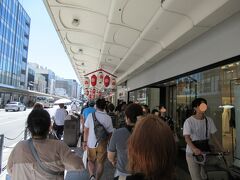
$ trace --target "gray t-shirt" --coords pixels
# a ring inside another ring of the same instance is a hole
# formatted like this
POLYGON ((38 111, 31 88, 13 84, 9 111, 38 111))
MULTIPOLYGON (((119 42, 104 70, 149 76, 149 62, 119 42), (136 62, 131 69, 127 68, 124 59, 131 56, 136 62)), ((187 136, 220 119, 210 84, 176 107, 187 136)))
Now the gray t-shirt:
POLYGON ((119 172, 122 173, 128 173, 126 169, 127 163, 128 163, 127 152, 127 144, 128 138, 129 138, 131 134, 128 129, 124 127, 125 128, 122 128, 115 130, 111 137, 108 149, 109 152, 113 152, 117 153, 117 163, 116 167, 119 172))

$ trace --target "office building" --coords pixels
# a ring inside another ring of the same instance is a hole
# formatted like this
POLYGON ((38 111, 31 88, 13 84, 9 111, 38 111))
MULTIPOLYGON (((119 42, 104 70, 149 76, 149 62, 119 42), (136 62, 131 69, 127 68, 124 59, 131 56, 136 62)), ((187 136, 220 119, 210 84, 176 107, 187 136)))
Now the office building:
POLYGON ((30 67, 37 73, 42 75, 45 79, 46 83, 46 87, 44 91, 44 93, 51 94, 55 94, 55 74, 51 69, 50 71, 47 67, 43 67, 37 64, 38 63, 33 63, 29 62, 29 67, 30 67))
POLYGON ((28 71, 27 82, 27 89, 32 90, 34 89, 34 85, 35 75, 35 71, 30 67, 28 67, 28 71))
POLYGON ((7 1, 0 1, 0 83, 7 85, 13 86, 14 87, 26 89, 27 85, 27 68, 28 46, 29 42, 30 22, 30 18, 20 3, 16 0, 9 0, 7 1))

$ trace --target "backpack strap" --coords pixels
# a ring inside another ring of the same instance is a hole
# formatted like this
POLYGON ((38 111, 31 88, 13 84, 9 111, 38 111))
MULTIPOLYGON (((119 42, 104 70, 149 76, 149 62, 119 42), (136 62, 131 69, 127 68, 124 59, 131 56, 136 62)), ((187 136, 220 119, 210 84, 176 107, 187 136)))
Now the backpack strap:
MULTIPOLYGON (((99 125, 103 127, 107 133, 108 133, 108 132, 103 124, 102 124, 97 120, 95 112, 92 113, 92 114, 94 125, 94 130, 98 125, 99 127, 99 125)), ((95 146, 96 148, 97 146, 97 145, 101 140, 102 139, 97 139, 95 146)))
POLYGON ((33 143, 32 139, 31 138, 27 141, 29 146, 29 147, 34 158, 37 162, 37 164, 41 169, 49 174, 57 176, 61 176, 59 175, 63 176, 64 175, 64 171, 58 171, 60 172, 54 171, 45 166, 40 159, 34 146, 33 143))
POLYGON ((205 137, 206 135, 206 141, 208 138, 208 121, 206 117, 205 116, 206 128, 206 132, 205 137))
POLYGON ((95 122, 96 123, 99 122, 96 117, 95 111, 94 113, 93 111, 92 115, 94 122, 94 126, 96 126, 95 122))

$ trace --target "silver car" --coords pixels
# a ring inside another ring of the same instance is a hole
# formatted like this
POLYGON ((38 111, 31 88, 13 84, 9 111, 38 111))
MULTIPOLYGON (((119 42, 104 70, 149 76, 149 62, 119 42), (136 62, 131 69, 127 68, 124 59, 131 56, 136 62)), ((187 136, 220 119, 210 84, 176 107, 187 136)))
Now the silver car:
POLYGON ((17 111, 25 111, 26 110, 26 106, 20 102, 10 102, 6 104, 5 107, 5 111, 10 111, 8 110, 17 111))

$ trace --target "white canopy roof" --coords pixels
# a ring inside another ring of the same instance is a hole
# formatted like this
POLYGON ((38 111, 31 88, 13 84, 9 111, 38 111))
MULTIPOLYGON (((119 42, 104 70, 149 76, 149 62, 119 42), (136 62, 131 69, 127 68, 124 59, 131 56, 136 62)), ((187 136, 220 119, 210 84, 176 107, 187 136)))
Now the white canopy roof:
POLYGON ((118 84, 133 76, 157 62, 162 60, 166 56, 230 16, 240 10, 240 0, 43 0, 54 25, 74 69, 81 82, 83 81, 84 75, 97 69, 102 68, 118 76, 117 80, 118 84))

